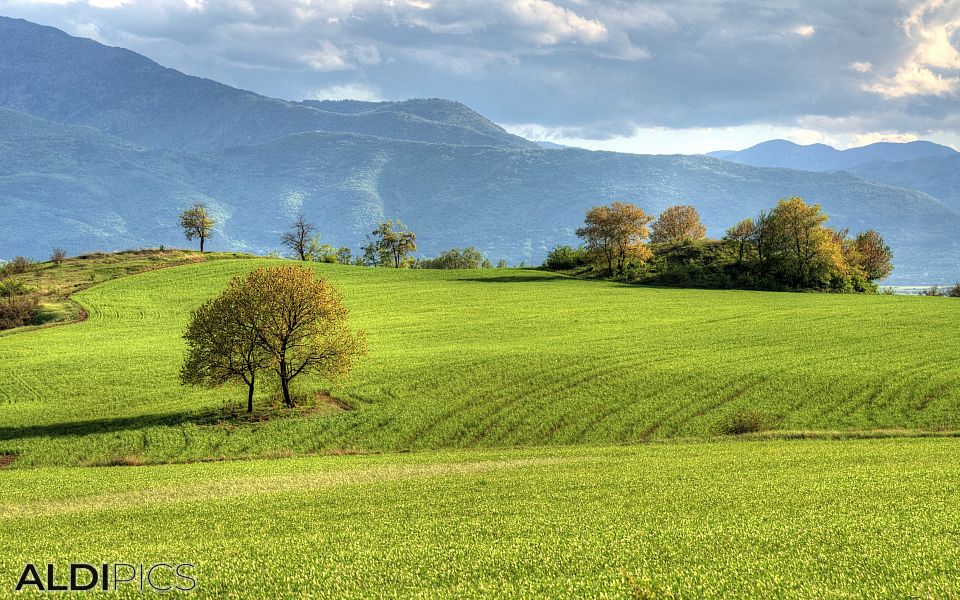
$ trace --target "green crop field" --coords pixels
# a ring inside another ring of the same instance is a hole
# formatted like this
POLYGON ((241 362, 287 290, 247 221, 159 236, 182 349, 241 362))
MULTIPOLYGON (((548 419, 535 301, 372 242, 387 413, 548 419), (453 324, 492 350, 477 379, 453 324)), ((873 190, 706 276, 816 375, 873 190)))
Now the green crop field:
MULTIPOLYGON (((210 391, 180 386, 177 372, 186 348, 181 336, 191 309, 223 288, 230 277, 270 261, 237 259, 159 270, 106 282, 74 296, 91 314, 86 322, 0 337, 0 356, 5 380, 0 389, 0 453, 17 455, 16 466, 102 464, 120 460, 149 463, 223 457, 271 456, 329 451, 387 451, 431 448, 630 443, 664 438, 712 436, 726 432, 743 414, 770 431, 854 431, 896 429, 951 431, 960 429, 960 305, 950 299, 656 289, 571 279, 532 270, 416 271, 317 265, 317 272, 342 288, 354 324, 367 332, 369 352, 349 378, 330 391, 319 381, 300 388, 303 397, 327 390, 342 401, 332 405, 320 400, 296 417, 247 422, 219 418, 226 406, 240 406, 246 397, 242 387, 210 391)), ((257 402, 269 405, 276 391, 264 385, 257 402)))
POLYGON ((0 581, 11 589, 25 562, 189 563, 195 565, 196 592, 208 597, 566 597, 691 597, 850 598, 957 597, 960 589, 960 439, 899 439, 875 440, 731 442, 639 445, 635 447, 449 451, 403 455, 321 457, 139 467, 20 469, 0 476, 0 581))
POLYGON ((0 459, 0 559, 0 589, 11 590, 24 564, 192 562, 199 595, 222 597, 309 595, 324 597, 666 597, 948 597, 960 594, 960 393, 960 303, 939 298, 656 289, 573 279, 535 270, 417 271, 315 265, 316 272, 341 287, 354 325, 367 331, 369 353, 342 383, 299 382, 302 407, 290 412, 276 407, 276 389, 263 385, 252 419, 237 411, 246 399, 244 388, 182 388, 177 377, 186 346, 180 337, 192 309, 221 290, 231 277, 276 260, 234 259, 179 266, 106 281, 72 296, 90 315, 84 322, 0 335, 0 459))

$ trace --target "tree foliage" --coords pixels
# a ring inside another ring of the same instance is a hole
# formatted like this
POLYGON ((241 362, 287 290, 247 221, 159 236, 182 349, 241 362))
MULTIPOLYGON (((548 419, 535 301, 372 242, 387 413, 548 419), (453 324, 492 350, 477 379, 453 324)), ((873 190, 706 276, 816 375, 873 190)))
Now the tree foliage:
POLYGON ((252 413, 255 386, 257 375, 271 366, 270 357, 261 345, 252 324, 256 317, 257 307, 241 279, 235 277, 220 296, 204 303, 192 313, 190 322, 183 336, 187 343, 189 351, 180 373, 181 381, 186 384, 216 387, 233 382, 242 382, 248 386, 247 410, 252 413))
POLYGON ((373 239, 367 246, 364 253, 364 260, 366 264, 371 265, 391 266, 397 268, 408 266, 410 262, 408 258, 410 254, 416 251, 416 235, 398 220, 381 223, 372 233, 373 239))
POLYGON ((420 268, 433 269, 469 269, 492 268, 491 262, 477 249, 473 247, 468 247, 461 250, 460 248, 454 248, 441 253, 438 257, 431 259, 425 259, 418 261, 417 266, 420 268))
POLYGON ((629 203, 615 202, 608 206, 596 206, 587 211, 583 227, 576 230, 576 235, 582 239, 588 250, 606 264, 609 273, 622 273, 626 262, 631 259, 641 262, 650 257, 650 251, 643 242, 649 237, 649 223, 653 220, 641 208, 629 203))
POLYGON ((180 225, 183 229, 187 240, 199 239, 200 247, 200 252, 203 253, 204 249, 205 240, 211 236, 215 221, 203 203, 198 203, 180 213, 180 225))
POLYGON ((651 243, 669 243, 689 240, 693 241, 706 238, 706 229, 702 223, 700 216, 695 207, 688 205, 676 205, 668 208, 662 212, 652 226, 650 239, 651 243))
POLYGON ((278 377, 285 406, 295 405, 290 389, 292 380, 302 375, 311 375, 332 381, 349 372, 355 358, 366 352, 364 332, 351 332, 347 322, 348 312, 337 289, 322 279, 316 279, 311 270, 294 266, 257 268, 242 279, 236 278, 220 297, 203 306, 195 312, 186 334, 190 352, 181 374, 183 382, 216 385, 239 379, 249 385, 248 410, 251 406, 256 370, 269 369, 278 377))

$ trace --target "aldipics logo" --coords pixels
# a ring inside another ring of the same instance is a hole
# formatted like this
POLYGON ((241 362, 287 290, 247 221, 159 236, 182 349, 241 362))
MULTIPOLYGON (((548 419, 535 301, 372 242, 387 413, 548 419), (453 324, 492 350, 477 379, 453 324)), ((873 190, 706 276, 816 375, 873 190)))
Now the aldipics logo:
POLYGON ((49 563, 40 567, 32 563, 25 565, 14 591, 30 590, 43 592, 66 591, 128 591, 151 592, 190 591, 196 588, 196 581, 194 577, 194 565, 189 563, 172 564, 160 563, 150 565, 121 563, 94 565, 83 563, 71 563, 62 570, 49 563))

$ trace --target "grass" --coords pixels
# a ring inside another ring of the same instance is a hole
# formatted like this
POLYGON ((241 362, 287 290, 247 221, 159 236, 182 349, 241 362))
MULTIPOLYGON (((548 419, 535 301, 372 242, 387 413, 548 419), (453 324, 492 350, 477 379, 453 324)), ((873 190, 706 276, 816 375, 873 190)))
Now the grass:
MULTIPOLYGON (((10 276, 10 278, 21 281, 37 294, 41 300, 40 309, 34 320, 35 326, 16 328, 17 333, 33 329, 40 326, 79 321, 87 316, 81 305, 71 299, 73 294, 98 284, 120 277, 173 266, 230 258, 249 257, 249 255, 233 253, 206 253, 202 255, 198 252, 178 249, 158 250, 148 249, 108 253, 97 253, 68 258, 59 265, 49 261, 34 264, 28 273, 10 276)), ((0 331, 0 335, 8 335, 14 331, 0 331)))
POLYGON ((956 597, 960 592, 960 439, 898 439, 888 440, 650 444, 632 447, 446 451, 403 455, 301 458, 143 467, 20 469, 0 478, 0 579, 10 590, 26 561, 64 565, 71 562, 194 563, 198 597, 635 597, 736 597, 823 598, 956 597))
MULTIPOLYGON (((191 309, 223 288, 230 277, 271 261, 258 259, 205 262, 115 279, 79 292, 74 298, 88 310, 90 319, 78 324, 0 337, 0 361, 5 367, 0 393, 0 454, 17 455, 12 467, 186 461, 222 458, 422 449, 621 444, 663 439, 824 430, 832 435, 880 430, 951 432, 960 429, 960 338, 954 335, 959 319, 952 304, 919 297, 847 296, 643 288, 605 282, 576 280, 534 270, 409 271, 316 264, 316 271, 342 288, 354 323, 367 331, 370 354, 340 386, 311 381, 299 390, 306 397, 329 390, 341 403, 324 407, 322 396, 306 414, 289 419, 275 413, 247 422, 218 419, 246 398, 243 389, 204 390, 181 387, 176 378, 185 347, 180 337, 191 309)), ((269 406, 274 391, 261 388, 257 403, 269 406)))

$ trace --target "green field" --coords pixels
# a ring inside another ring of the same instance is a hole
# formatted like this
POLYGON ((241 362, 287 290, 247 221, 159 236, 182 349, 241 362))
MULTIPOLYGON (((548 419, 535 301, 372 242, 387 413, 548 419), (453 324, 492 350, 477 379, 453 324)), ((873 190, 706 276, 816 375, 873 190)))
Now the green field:
POLYGON ((142 467, 24 469, 6 473, 0 480, 0 582, 10 590, 25 562, 186 562, 196 565, 197 592, 209 597, 292 596, 343 597, 663 597, 670 592, 680 597, 850 598, 956 597, 960 590, 960 439, 900 439, 881 440, 740 442, 639 445, 634 447, 464 451, 382 456, 321 457, 142 467))
MULTIPOLYGON (((186 347, 180 337, 191 309, 221 289, 232 276, 270 261, 232 260, 165 269, 110 281, 75 295, 91 316, 83 323, 0 337, 0 358, 6 376, 0 391, 0 453, 18 455, 16 466, 102 464, 125 458, 146 463, 221 457, 267 456, 324 451, 386 451, 431 448, 630 443, 664 438, 710 436, 721 433, 732 416, 748 413, 757 416, 764 428, 778 431, 910 429, 960 430, 960 345, 958 307, 951 299, 656 289, 571 279, 536 270, 400 271, 324 265, 315 269, 342 288, 354 323, 368 333, 369 355, 333 394, 354 410, 324 404, 302 416, 246 424, 216 419, 226 404, 241 406, 246 396, 242 387, 210 391, 181 387, 176 376, 186 347)), ((276 391, 264 386, 259 403, 269 404, 276 391)), ((301 393, 324 390, 321 381, 301 393)))
POLYGON ((299 392, 305 406, 289 414, 275 407, 276 390, 260 389, 256 417, 230 416, 245 400, 244 388, 204 390, 179 386, 177 374, 186 347, 180 337, 191 309, 218 292, 231 277, 275 260, 239 259, 168 268, 107 281, 73 296, 90 315, 84 322, 0 336, 0 454, 13 461, 0 476, 0 589, 11 589, 25 562, 194 562, 201 595, 429 596, 590 596, 942 597, 960 594, 960 426, 960 306, 950 299, 661 289, 578 280, 534 270, 415 271, 316 265, 316 271, 342 288, 354 324, 367 332, 369 354, 341 385, 302 381, 299 392), (743 420, 757 425, 752 435, 730 435, 743 420))

